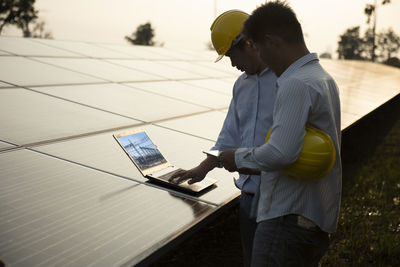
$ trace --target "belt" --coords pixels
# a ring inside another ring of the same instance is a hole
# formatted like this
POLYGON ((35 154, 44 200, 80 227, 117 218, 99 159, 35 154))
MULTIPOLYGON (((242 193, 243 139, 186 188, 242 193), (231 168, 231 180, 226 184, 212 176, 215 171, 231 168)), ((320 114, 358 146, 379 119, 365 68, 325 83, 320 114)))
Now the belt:
POLYGON ((290 214, 288 215, 287 215, 280 217, 284 220, 288 219, 289 220, 295 221, 297 225, 304 228, 309 229, 316 227, 318 227, 314 222, 300 215, 294 214, 290 214))

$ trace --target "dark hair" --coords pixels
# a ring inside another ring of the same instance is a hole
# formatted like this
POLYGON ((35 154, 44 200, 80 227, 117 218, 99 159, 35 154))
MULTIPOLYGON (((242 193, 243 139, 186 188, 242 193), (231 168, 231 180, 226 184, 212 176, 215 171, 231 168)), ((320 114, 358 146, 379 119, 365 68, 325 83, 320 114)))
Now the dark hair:
POLYGON ((296 15, 287 2, 278 0, 276 1, 267 2, 254 10, 244 24, 243 34, 249 38, 256 42, 261 42, 266 34, 274 34, 279 36, 288 43, 304 43, 304 38, 300 23, 298 21, 296 15))

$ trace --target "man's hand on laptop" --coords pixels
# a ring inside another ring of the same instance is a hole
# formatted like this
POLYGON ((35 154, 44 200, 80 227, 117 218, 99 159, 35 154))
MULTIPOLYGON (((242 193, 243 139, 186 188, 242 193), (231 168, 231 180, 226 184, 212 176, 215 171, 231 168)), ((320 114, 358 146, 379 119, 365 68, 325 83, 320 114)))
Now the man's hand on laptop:
POLYGON ((205 169, 200 165, 190 170, 180 170, 173 174, 169 180, 169 182, 171 182, 177 184, 183 183, 184 181, 188 180, 188 184, 191 184, 202 181, 205 177, 208 172, 206 169, 205 169))

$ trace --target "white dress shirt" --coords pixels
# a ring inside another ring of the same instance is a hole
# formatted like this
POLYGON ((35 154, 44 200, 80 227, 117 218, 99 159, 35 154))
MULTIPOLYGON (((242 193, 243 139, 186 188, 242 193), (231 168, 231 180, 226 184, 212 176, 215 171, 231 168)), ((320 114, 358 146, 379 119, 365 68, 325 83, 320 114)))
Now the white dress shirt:
POLYGON ((244 147, 237 150, 235 154, 235 161, 238 168, 246 168, 262 170, 261 183, 258 191, 257 222, 289 214, 299 214, 313 221, 323 230, 327 232, 335 232, 340 203, 342 173, 340 155, 341 130, 340 125, 340 104, 338 88, 334 80, 321 66, 316 54, 309 54, 293 62, 276 81, 277 91, 273 114, 273 129, 268 143, 258 147, 244 147), (280 170, 294 162, 301 152, 306 125, 310 125, 323 131, 331 137, 335 145, 336 152, 336 158, 334 166, 326 176, 316 181, 304 182, 292 179, 281 174, 280 170))
MULTIPOLYGON (((272 124, 273 110, 273 106, 275 99, 276 89, 275 85, 276 81, 276 76, 269 68, 265 68, 259 75, 248 75, 244 72, 236 81, 233 88, 233 95, 226 118, 216 143, 212 150, 219 150, 221 151, 233 148, 258 146, 264 144, 266 135, 272 124)), ((246 192, 255 193, 259 186, 260 180, 260 176, 256 175, 241 175, 236 182, 236 186, 240 189, 246 192)))

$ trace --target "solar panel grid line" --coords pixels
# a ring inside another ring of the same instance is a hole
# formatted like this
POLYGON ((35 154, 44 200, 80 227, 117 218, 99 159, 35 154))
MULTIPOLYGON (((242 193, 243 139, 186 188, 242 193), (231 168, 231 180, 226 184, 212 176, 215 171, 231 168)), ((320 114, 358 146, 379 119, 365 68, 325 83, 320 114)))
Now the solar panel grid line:
POLYGON ((129 56, 133 56, 132 52, 136 49, 140 49, 141 51, 140 55, 139 56, 135 53, 134 57, 131 57, 134 59, 139 59, 160 60, 170 60, 175 58, 161 53, 160 53, 154 49, 151 50, 153 51, 146 51, 145 47, 140 45, 126 46, 109 44, 91 43, 92 45, 103 48, 106 48, 110 50, 118 52, 122 52, 127 55, 127 57, 124 58, 130 58, 129 56), (145 53, 142 52, 145 51, 145 53))
POLYGON ((33 41, 32 38, 7 37, 6 37, 1 36, 0 41, 0 47, 2 50, 14 55, 25 56, 34 56, 36 55, 41 56, 45 55, 59 57, 57 56, 68 57, 76 57, 81 55, 61 49, 47 46, 38 42, 33 41))
POLYGON ((160 61, 160 64, 167 65, 165 66, 170 66, 183 70, 189 70, 189 69, 193 72, 197 73, 201 75, 205 75, 207 77, 214 78, 218 77, 219 78, 227 77, 225 76, 231 77, 232 75, 231 73, 220 71, 222 70, 213 69, 215 70, 210 71, 210 69, 199 65, 192 61, 160 61), (181 65, 183 66, 178 66, 181 65))
POLYGON ((43 57, 41 58, 35 57, 36 60, 43 63, 62 68, 82 74, 97 78, 104 80, 108 82, 116 83, 127 82, 141 82, 159 80, 165 80, 165 78, 154 73, 144 72, 140 70, 129 68, 125 66, 111 63, 107 61, 100 59, 91 59, 87 58, 81 59, 67 59, 60 62, 54 62, 59 58, 55 59, 43 57), (118 75, 122 76, 124 74, 130 77, 122 78, 124 79, 111 77, 111 75, 117 76, 118 75), (84 70, 83 63, 91 63, 93 64, 84 70), (72 65, 73 61, 77 61, 80 60, 82 64, 78 64, 72 65), (138 76, 140 78, 130 78, 138 76))
POLYGON ((102 47, 94 45, 88 42, 68 41, 53 40, 41 39, 31 39, 32 41, 37 42, 43 45, 54 48, 73 53, 78 54, 87 58, 97 59, 108 58, 119 59, 128 57, 129 55, 125 53, 118 51, 113 50, 106 47, 102 47), (66 45, 73 46, 75 45, 75 49, 70 47, 66 47, 66 45), (96 48, 101 51, 98 53, 95 52, 96 48))
MULTIPOLYGON (((26 88, 45 87, 49 87, 60 86, 60 84, 46 84, 28 85, 19 85, 17 84, 4 81, 4 83, 6 83, 11 87, 0 87, 0 91, 2 89, 17 89, 22 88, 26 89, 26 88)), ((106 81, 103 81, 99 82, 90 82, 84 83, 86 82, 80 83, 64 83, 62 84, 63 86, 67 86, 78 85, 76 86, 83 85, 96 85, 107 84, 111 83, 106 81)))
POLYGON ((105 82, 103 80, 79 73, 40 62, 29 57, 17 56, 5 56, 0 58, 0 79, 19 86, 45 84, 82 83, 105 82), (51 72, 51 76, 47 74, 51 72))
POLYGON ((125 66, 132 69, 149 73, 156 73, 160 76, 172 80, 181 80, 191 78, 193 79, 198 78, 207 78, 207 76, 202 75, 173 67, 169 66, 162 66, 159 61, 141 60, 135 60, 126 59, 122 60, 105 60, 108 62, 112 62, 119 65, 125 66))
MULTIPOLYGON (((163 91, 158 90, 154 90, 143 88, 147 86, 142 87, 136 83, 123 83, 122 85, 138 90, 145 92, 176 100, 181 101, 185 103, 196 105, 207 109, 226 108, 227 104, 221 101, 222 106, 216 106, 219 102, 217 98, 218 94, 214 92, 208 91, 210 92, 202 92, 204 88, 199 88, 197 92, 192 90, 191 93, 193 95, 184 95, 180 96, 179 93, 174 96, 172 96, 170 91, 165 93, 160 93, 163 91), (201 95, 202 96, 206 95, 206 93, 210 97, 206 103, 200 104, 200 101, 194 101, 199 99, 201 95), (216 99, 209 99, 213 97, 216 99), (192 97, 194 99, 188 99, 192 97)), ((189 85, 184 89, 189 91, 189 85)), ((163 90, 167 90, 166 85, 163 90)), ((227 95, 223 95, 225 99, 227 95)), ((225 101, 229 104, 229 100, 225 101)), ((151 83, 145 83, 148 85, 151 83)), ((172 89, 177 89, 176 87, 172 89)))
POLYGON ((21 87, 21 88, 37 93, 41 94, 58 99, 86 107, 97 110, 115 115, 129 119, 131 119, 144 123, 145 121, 122 114, 121 114, 111 111, 94 106, 89 105, 81 102, 76 101, 66 98, 61 97, 47 93, 34 89, 26 87, 21 87))
MULTIPOLYGON (((50 40, 32 39, 31 39, 32 41, 41 43, 42 44, 51 47, 63 50, 69 52, 78 54, 85 58, 98 58, 84 53, 78 51, 66 48, 59 45, 59 46, 54 45, 50 40)), ((124 58, 129 55, 127 55, 122 53, 118 53, 122 56, 115 58, 124 58)), ((92 46, 88 43, 82 43, 87 45, 92 46)), ((103 48, 102 49, 110 50, 111 49, 103 48)), ((75 43, 70 41, 70 42, 67 43, 75 43)), ((118 52, 114 51, 112 51, 116 53, 118 52)), ((78 43, 77 41, 76 43, 78 43)))

